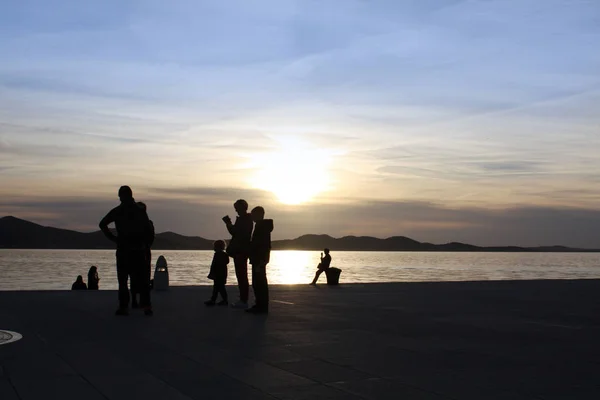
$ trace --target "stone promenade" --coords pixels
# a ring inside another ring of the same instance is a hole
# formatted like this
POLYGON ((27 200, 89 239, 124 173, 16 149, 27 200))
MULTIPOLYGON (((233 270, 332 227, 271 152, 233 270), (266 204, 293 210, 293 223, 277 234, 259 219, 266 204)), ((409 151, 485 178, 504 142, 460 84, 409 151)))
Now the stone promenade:
MULTIPOLYGON (((521 281, 442 283, 407 283, 329 286, 273 286, 271 315, 256 316, 228 308, 206 308, 202 303, 209 295, 210 287, 175 287, 166 292, 153 292, 155 316, 146 318, 140 310, 127 317, 115 317, 116 293, 111 291, 85 292, 0 292, 0 329, 23 334, 23 339, 0 346, 0 400, 60 399, 119 400, 239 399, 244 400, 275 399, 433 399, 514 400, 537 399, 600 399, 600 280, 572 281, 521 281)), ((227 287, 232 299, 236 288, 227 287)))

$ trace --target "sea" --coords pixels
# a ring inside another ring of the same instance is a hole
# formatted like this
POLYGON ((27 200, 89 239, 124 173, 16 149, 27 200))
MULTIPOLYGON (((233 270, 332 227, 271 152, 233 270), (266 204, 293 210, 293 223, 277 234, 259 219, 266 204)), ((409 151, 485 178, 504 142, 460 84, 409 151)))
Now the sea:
MULTIPOLYGON (((506 253, 420 252, 361 252, 341 251, 332 253, 332 266, 342 269, 340 283, 462 281, 556 279, 600 279, 600 253, 506 253)), ((113 290, 117 288, 115 260, 115 252, 110 250, 24 250, 0 249, 0 290, 68 290, 79 274, 87 281, 88 269, 94 264, 98 268, 101 290, 113 290)), ((269 284, 308 284, 314 276, 320 255, 319 251, 273 251, 268 269, 269 284)), ((158 251, 153 251, 153 263, 162 254, 167 260, 171 285, 185 286, 196 285, 212 285, 207 276, 213 252, 209 251, 158 251)), ((229 266, 229 284, 237 283, 232 262, 229 266)), ((323 273, 320 282, 324 284, 326 280, 323 273)))

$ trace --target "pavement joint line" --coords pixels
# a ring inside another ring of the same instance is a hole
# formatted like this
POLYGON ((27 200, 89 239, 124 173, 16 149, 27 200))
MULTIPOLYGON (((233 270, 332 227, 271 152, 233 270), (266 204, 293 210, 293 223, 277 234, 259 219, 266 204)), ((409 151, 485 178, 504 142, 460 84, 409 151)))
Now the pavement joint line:
POLYGON ((7 380, 9 384, 13 390, 13 391, 16 395, 19 400, 23 400, 22 396, 18 393, 17 389, 12 381, 9 376, 9 378, 7 380))
POLYGON ((63 362, 76 372, 76 376, 78 376, 85 382, 99 395, 104 398, 108 400, 111 400, 85 376, 81 373, 64 357, 57 351, 53 353, 63 362))
POLYGON ((555 324, 538 321, 524 321, 524 323, 538 325, 552 327, 564 328, 565 329, 580 330, 584 327, 580 326, 573 326, 569 325, 555 324))
MULTIPOLYGON (((213 369, 217 373, 232 379, 237 382, 243 385, 247 386, 256 390, 265 395, 278 399, 278 398, 259 387, 250 384, 242 380, 237 377, 219 369, 214 367, 210 364, 202 361, 200 361, 193 357, 176 349, 170 347, 166 345, 162 342, 155 340, 151 340, 152 343, 157 344, 170 351, 182 357, 187 359, 196 364, 213 369)), ((174 388, 178 391, 185 396, 188 396, 176 388, 160 377, 158 377, 146 369, 142 368, 145 372, 155 377, 167 385, 174 388)), ((248 360, 258 362, 262 362, 244 356, 244 358, 248 360)), ((269 363, 263 363, 266 365, 270 365, 269 363)), ((278 369, 285 371, 279 368, 278 369)), ((278 367, 272 366, 276 368, 278 367)))
POLYGON ((288 302, 279 300, 270 300, 273 302, 283 304, 290 305, 294 305, 296 304, 292 302, 288 302))
MULTIPOLYGON (((15 381, 17 387, 5 385, 10 398, 22 400, 34 393, 20 381, 26 379, 28 356, 41 361, 40 371, 57 371, 59 376, 72 374, 64 365, 69 366, 81 377, 90 379, 102 396, 116 400, 120 394, 111 389, 115 377, 118 384, 127 384, 129 380, 118 376, 145 376, 132 381, 132 391, 153 380, 191 398, 204 395, 202 384, 195 381, 195 375, 206 372, 210 389, 219 387, 219 382, 230 383, 229 393, 254 395, 266 399, 325 397, 368 399, 401 396, 446 400, 470 396, 483 399, 494 396, 540 400, 547 396, 567 394, 569 400, 599 398, 600 388, 596 381, 600 346, 595 337, 600 331, 596 298, 600 284, 599 280, 590 284, 532 282, 496 298, 489 305, 487 292, 471 295, 472 290, 460 283, 447 292, 412 290, 406 297, 397 295, 397 285, 389 285, 379 298, 359 295, 372 287, 335 292, 327 290, 312 292, 273 287, 273 319, 244 319, 217 314, 222 331, 207 330, 205 322, 213 314, 196 301, 200 295, 209 293, 211 288, 174 290, 162 306, 157 300, 157 316, 153 319, 137 318, 128 320, 116 319, 107 308, 117 295, 113 292, 95 294, 98 299, 73 303, 71 293, 0 293, 0 301, 6 300, 12 306, 0 312, 0 319, 8 318, 4 327, 18 330, 25 337, 16 346, 0 347, 0 355, 10 354, 21 358, 13 376, 0 365, 0 380, 15 381), (92 345, 92 355, 106 351, 120 359, 107 358, 101 367, 115 365, 115 370, 91 368, 94 359, 82 353, 92 345), (144 354, 141 360, 128 363, 126 352, 131 343, 131 355, 144 354), (540 300, 530 304, 527 300, 533 295, 540 300), (192 304, 192 311, 178 304, 192 304), (285 308, 287 303, 295 304, 293 310, 285 308), (175 372, 169 366, 181 363, 175 372), (405 310, 386 310, 391 306, 405 310), (363 379, 371 375, 380 380, 363 379), (62 363, 51 354, 56 352, 62 363)), ((498 284, 485 282, 475 285, 494 289, 498 284)), ((85 392, 94 390, 86 384, 85 392)))

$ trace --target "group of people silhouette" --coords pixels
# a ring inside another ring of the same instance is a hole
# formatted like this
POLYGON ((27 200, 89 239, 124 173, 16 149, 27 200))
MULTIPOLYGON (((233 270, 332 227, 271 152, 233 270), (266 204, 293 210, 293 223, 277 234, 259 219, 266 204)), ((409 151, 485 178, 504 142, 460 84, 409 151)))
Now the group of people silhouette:
POLYGON ((234 267, 239 289, 239 300, 233 304, 233 308, 244 309, 251 313, 268 313, 269 305, 269 299, 268 282, 266 272, 267 265, 270 261, 271 241, 271 233, 274 228, 273 219, 265 219, 265 209, 260 206, 256 207, 249 213, 249 206, 246 200, 240 199, 233 204, 237 215, 234 223, 228 215, 222 218, 231 237, 227 248, 222 240, 215 242, 215 253, 208 278, 214 280, 213 295, 205 304, 209 306, 215 305, 218 294, 221 293, 222 300, 218 305, 227 305, 228 301, 225 287, 229 257, 233 258, 234 267), (248 302, 249 295, 248 262, 252 267, 252 282, 255 298, 255 305, 249 309, 248 302))
MULTIPOLYGON (((271 242, 271 234, 274 228, 273 219, 265 219, 265 209, 259 205, 248 212, 249 206, 245 200, 240 199, 233 204, 237 215, 235 224, 228 215, 222 218, 231 236, 228 244, 221 240, 214 242, 214 254, 208 277, 213 280, 213 296, 204 303, 208 306, 229 304, 225 286, 227 278, 227 267, 232 257, 233 259, 240 295, 239 300, 232 305, 234 308, 243 309, 252 314, 266 314, 269 310, 269 294, 266 268, 270 260, 271 242), (252 282, 255 298, 255 306, 248 307, 249 288, 248 273, 248 262, 252 267, 252 282), (216 301, 220 293, 221 302, 216 301)), ((148 216, 146 204, 135 202, 130 186, 122 186, 118 192, 120 204, 111 210, 100 222, 100 229, 108 239, 116 243, 116 258, 119 306, 115 315, 128 315, 130 298, 128 283, 130 279, 133 300, 132 305, 136 306, 136 293, 140 296, 139 305, 147 316, 153 315, 150 293, 151 259, 151 248, 155 237, 154 225, 148 216), (108 226, 114 223, 116 235, 108 226)), ((85 284, 79 275, 74 288, 85 284)))
MULTIPOLYGON (((205 302, 205 306, 229 306, 229 301, 226 286, 229 262, 232 258, 238 284, 239 300, 232 304, 232 308, 243 309, 252 314, 266 314, 269 310, 269 293, 266 267, 270 261, 271 243, 271 234, 274 228, 273 219, 265 219, 265 209, 259 205, 248 212, 249 206, 246 200, 239 199, 233 205, 237 215, 234 223, 228 215, 222 218, 231 237, 228 244, 222 240, 214 241, 214 253, 208 276, 213 282, 213 290, 211 298, 205 302), (251 264, 252 284, 255 297, 255 305, 250 308, 248 304, 250 283, 248 277, 248 264, 251 264), (221 300, 216 302, 220 294, 221 300)), ((122 186, 118 192, 120 204, 111 210, 100 222, 99 226, 105 236, 116 244, 116 260, 119 306, 115 315, 128 315, 130 299, 132 308, 143 308, 145 315, 152 316, 153 312, 150 295, 151 285, 151 249, 155 235, 154 225, 149 217, 145 203, 135 201, 130 186, 122 186), (108 226, 114 223, 116 235, 108 226), (130 280, 131 290, 127 287, 130 280)), ((83 281, 83 277, 79 275, 71 290, 99 290, 99 279, 97 267, 92 266, 88 273, 88 285, 83 281)), ((315 285, 322 273, 328 271, 332 260, 330 250, 326 248, 317 267, 317 271, 311 285, 315 285)))

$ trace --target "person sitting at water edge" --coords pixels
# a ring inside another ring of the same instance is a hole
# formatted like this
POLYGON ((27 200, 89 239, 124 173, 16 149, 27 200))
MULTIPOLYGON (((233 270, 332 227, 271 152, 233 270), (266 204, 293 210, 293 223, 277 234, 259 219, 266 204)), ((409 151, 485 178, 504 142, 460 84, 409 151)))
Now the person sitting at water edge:
POLYGON ((264 218, 265 212, 264 207, 256 207, 251 212, 252 219, 256 223, 250 244, 250 262, 252 265, 252 284, 254 291, 256 302, 254 306, 246 311, 250 313, 259 314, 267 314, 269 306, 269 297, 268 282, 266 272, 266 267, 270 260, 271 242, 271 233, 274 227, 273 220, 264 218))
POLYGON ((240 299, 233 306, 234 308, 247 309, 248 307, 249 288, 248 273, 248 262, 250 242, 252 237, 253 225, 252 217, 248 212, 249 205, 244 199, 239 199, 233 204, 238 216, 233 224, 230 217, 226 216, 222 219, 226 225, 228 231, 232 237, 226 250, 227 254, 233 258, 236 275, 238 283, 240 299))
POLYGON ((88 272, 88 290, 98 290, 99 288, 99 281, 100 279, 98 275, 97 268, 96 266, 91 266, 88 272))
POLYGON ((81 275, 79 275, 76 279, 76 280, 72 285, 71 291, 72 290, 87 290, 87 287, 81 275))
POLYGON ((128 277, 133 276, 132 282, 139 285, 140 295, 140 304, 144 309, 144 313, 149 316, 153 315, 150 299, 149 285, 145 271, 147 267, 146 256, 149 236, 153 234, 153 230, 147 214, 134 200, 131 188, 123 185, 118 192, 121 204, 110 211, 101 221, 99 226, 106 237, 117 244, 116 258, 117 262, 117 273, 119 288, 119 307, 115 315, 128 315, 129 298, 128 277), (111 222, 115 224, 117 235, 115 236, 108 226, 111 222))
POLYGON ((228 297, 225 285, 226 285, 227 273, 227 267, 229 263, 229 257, 225 251, 225 242, 222 240, 218 240, 214 242, 214 254, 210 269, 208 276, 208 279, 213 280, 213 293, 211 299, 205 302, 205 305, 209 306, 213 306, 216 304, 220 306, 224 306, 228 305, 228 297), (219 293, 222 299, 218 304, 216 301, 219 293))
POLYGON ((324 257, 322 252, 320 258, 321 262, 320 262, 317 267, 317 271, 311 285, 316 285, 317 282, 321 274, 328 269, 329 269, 332 259, 331 255, 330 254, 330 250, 327 248, 324 249, 325 256, 324 257))

